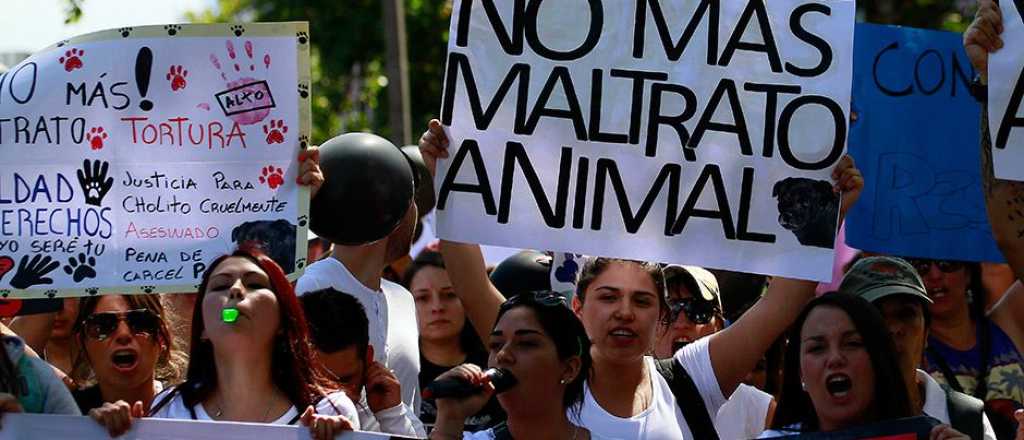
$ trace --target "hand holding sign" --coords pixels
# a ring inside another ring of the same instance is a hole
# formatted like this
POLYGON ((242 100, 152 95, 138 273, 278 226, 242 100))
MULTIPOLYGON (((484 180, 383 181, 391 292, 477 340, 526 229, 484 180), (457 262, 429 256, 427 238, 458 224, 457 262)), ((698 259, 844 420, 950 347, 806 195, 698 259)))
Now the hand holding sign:
POLYGON ((964 47, 972 65, 983 77, 987 77, 988 55, 1003 47, 1003 42, 1000 35, 1003 31, 1002 16, 998 5, 992 0, 979 0, 980 6, 974 20, 964 34, 964 47))

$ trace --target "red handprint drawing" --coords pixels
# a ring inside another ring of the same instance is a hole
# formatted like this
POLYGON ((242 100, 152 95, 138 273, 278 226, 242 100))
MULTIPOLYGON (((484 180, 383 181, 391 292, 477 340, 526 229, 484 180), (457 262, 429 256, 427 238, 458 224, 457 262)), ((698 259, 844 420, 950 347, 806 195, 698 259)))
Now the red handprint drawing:
POLYGON ((80 50, 76 48, 73 48, 66 52, 64 56, 59 58, 58 62, 64 65, 64 69, 68 72, 84 67, 81 58, 84 54, 84 50, 80 50))
POLYGON ((263 125, 263 132, 267 135, 266 140, 267 144, 284 143, 284 134, 287 133, 288 129, 283 120, 277 120, 271 119, 270 123, 263 125))
POLYGON ((189 72, 179 65, 172 65, 167 73, 166 78, 171 84, 172 91, 177 91, 185 88, 187 84, 186 79, 189 72))
POLYGON ((267 184, 270 189, 275 189, 284 183, 283 174, 283 170, 275 167, 271 165, 272 166, 263 167, 259 180, 261 184, 267 184))

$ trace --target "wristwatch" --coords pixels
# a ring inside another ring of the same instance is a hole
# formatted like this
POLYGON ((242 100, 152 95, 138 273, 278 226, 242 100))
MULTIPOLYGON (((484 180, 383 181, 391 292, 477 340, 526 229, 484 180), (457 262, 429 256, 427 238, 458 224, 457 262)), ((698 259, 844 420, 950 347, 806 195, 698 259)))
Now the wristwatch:
POLYGON ((987 84, 979 73, 972 80, 969 85, 970 94, 980 103, 987 103, 988 93, 987 84))

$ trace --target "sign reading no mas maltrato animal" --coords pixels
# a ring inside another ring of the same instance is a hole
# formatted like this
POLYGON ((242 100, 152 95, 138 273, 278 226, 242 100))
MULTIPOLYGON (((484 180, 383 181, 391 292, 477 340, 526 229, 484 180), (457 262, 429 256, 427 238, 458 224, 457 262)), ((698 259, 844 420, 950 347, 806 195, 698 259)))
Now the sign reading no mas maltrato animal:
POLYGON ((1024 50, 1018 42, 1024 41, 1024 0, 1007 1, 1000 2, 1004 28, 1001 39, 1008 44, 988 57, 989 91, 988 98, 989 127, 992 139, 992 160, 995 177, 1009 180, 1024 181, 1024 56, 1024 50))
POLYGON ((441 118, 450 140, 450 158, 439 162, 437 175, 439 236, 451 240, 700 265, 716 268, 820 280, 830 279, 839 198, 832 191, 830 173, 845 151, 851 86, 854 1, 758 0, 662 2, 650 0, 458 1, 454 4, 441 118))
POLYGON ((174 25, 125 28, 80 36, 40 51, 0 76, 0 295, 7 297, 72 296, 116 292, 121 293, 194 291, 206 264, 244 241, 260 242, 270 256, 295 277, 305 264, 305 237, 309 190, 297 186, 298 152, 306 146, 309 129, 309 74, 307 25, 303 23, 270 24, 174 25))

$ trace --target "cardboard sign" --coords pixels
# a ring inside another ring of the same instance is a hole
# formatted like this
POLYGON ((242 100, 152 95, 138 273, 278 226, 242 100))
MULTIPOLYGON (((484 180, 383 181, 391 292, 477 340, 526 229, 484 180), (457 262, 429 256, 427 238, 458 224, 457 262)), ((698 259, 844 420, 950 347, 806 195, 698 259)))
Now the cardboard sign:
POLYGON ((460 1, 454 2, 441 118, 450 140, 450 158, 439 162, 436 180, 439 237, 458 241, 667 262, 819 280, 830 279, 839 198, 832 191, 831 171, 845 152, 852 72, 854 1, 783 0, 660 2, 648 0, 597 0, 562 2, 460 1))
MULTIPOLYGON (((130 440, 176 440, 180 439, 203 440, 260 440, 265 439, 298 440, 308 440, 312 438, 309 434, 309 428, 303 426, 163 419, 153 418, 133 420, 132 428, 117 439, 130 440)), ((109 440, 111 435, 90 417, 76 416, 25 414, 4 414, 2 428, 0 428, 0 440, 33 438, 52 439, 109 440)), ((409 438, 384 434, 358 431, 360 432, 346 432, 336 436, 336 440, 380 440, 409 438)))
POLYGON ((194 291, 207 262, 245 242, 256 242, 295 279, 305 265, 308 189, 297 186, 298 153, 306 147, 309 128, 309 48, 306 23, 169 25, 109 30, 81 36, 40 51, 0 77, 0 296, 17 298, 94 295, 110 292, 139 293, 194 291))
POLYGON ((1024 49, 1014 42, 1024 41, 1024 1, 999 1, 1002 14, 1003 32, 1000 36, 1003 41, 1008 43, 1002 48, 988 56, 988 95, 989 126, 992 137, 992 157, 995 177, 1009 180, 1024 181, 1024 118, 1022 114, 1024 99, 1024 49))
POLYGON ((865 179, 865 187, 861 197, 849 214, 846 231, 849 244, 855 248, 901 256, 969 261, 1003 261, 991 233, 981 187, 979 145, 980 106, 970 94, 969 85, 974 73, 963 47, 962 35, 955 33, 859 23, 856 28, 853 99, 854 121, 851 125, 849 149, 865 179))

